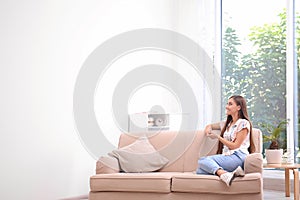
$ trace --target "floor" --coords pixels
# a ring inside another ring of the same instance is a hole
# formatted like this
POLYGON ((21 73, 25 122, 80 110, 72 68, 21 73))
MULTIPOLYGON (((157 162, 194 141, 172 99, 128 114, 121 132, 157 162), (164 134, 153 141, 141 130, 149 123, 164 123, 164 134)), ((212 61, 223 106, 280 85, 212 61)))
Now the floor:
POLYGON ((265 169, 263 173, 264 180, 264 200, 290 200, 294 199, 293 188, 293 175, 294 174, 290 173, 290 182, 291 192, 290 197, 285 197, 285 188, 284 171, 282 170, 267 170, 265 169))
POLYGON ((268 190, 264 190, 264 200, 291 200, 295 199, 293 197, 293 193, 291 193, 290 197, 285 197, 285 192, 283 191, 268 190))

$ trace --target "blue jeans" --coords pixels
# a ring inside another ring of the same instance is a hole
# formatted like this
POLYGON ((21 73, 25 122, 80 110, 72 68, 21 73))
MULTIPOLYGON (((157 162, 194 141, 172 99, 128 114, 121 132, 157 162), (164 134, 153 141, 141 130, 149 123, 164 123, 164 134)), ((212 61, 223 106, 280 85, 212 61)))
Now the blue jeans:
POLYGON ((238 150, 236 151, 230 155, 226 155, 218 154, 210 156, 203 157, 198 160, 198 167, 196 171, 197 174, 215 174, 218 169, 222 169, 226 171, 231 172, 235 170, 239 165, 243 168, 245 157, 248 155, 238 150))

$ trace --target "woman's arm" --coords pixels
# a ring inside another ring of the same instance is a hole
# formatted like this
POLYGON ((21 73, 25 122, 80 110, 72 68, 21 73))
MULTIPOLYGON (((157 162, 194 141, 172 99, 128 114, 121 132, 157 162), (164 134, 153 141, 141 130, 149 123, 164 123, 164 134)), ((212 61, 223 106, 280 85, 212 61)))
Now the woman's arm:
POLYGON ((248 129, 246 128, 243 129, 239 132, 236 134, 236 137, 234 141, 229 141, 220 136, 218 136, 219 141, 225 145, 231 150, 233 150, 239 148, 246 138, 248 133, 248 129))
POLYGON ((215 123, 211 124, 212 130, 221 130, 221 122, 217 122, 219 123, 215 123))
POLYGON ((218 123, 209 124, 205 127, 204 131, 206 135, 207 133, 207 135, 211 133, 212 130, 221 130, 221 126, 219 121, 218 123))

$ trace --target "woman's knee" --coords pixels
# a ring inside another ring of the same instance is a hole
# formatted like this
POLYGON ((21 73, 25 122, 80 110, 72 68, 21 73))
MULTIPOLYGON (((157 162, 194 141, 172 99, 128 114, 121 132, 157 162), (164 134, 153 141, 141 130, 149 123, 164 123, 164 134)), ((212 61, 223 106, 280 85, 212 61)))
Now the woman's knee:
POLYGON ((202 157, 198 160, 198 164, 200 164, 204 162, 207 162, 205 161, 209 158, 207 157, 202 157))
POLYGON ((198 166, 201 168, 204 166, 210 165, 208 164, 212 161, 211 160, 209 157, 203 157, 199 159, 198 162, 198 166))

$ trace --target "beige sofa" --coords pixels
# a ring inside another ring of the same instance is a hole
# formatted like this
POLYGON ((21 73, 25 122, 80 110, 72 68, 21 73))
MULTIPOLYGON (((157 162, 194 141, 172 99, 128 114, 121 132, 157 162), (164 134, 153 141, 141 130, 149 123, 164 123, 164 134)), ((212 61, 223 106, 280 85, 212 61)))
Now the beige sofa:
MULTIPOLYGON (((118 172, 121 170, 109 161, 103 163, 103 158, 97 162, 96 175, 90 176, 90 187, 89 200, 126 200, 151 200, 155 199, 178 200, 188 199, 190 200, 209 199, 216 200, 220 199, 241 200, 256 200, 263 199, 263 190, 262 167, 263 160, 261 152, 262 146, 261 135, 261 131, 257 129, 253 129, 253 134, 257 153, 249 154, 244 162, 244 168, 246 175, 243 177, 236 177, 233 181, 231 186, 227 187, 225 183, 221 181, 219 177, 214 175, 199 175, 195 174, 198 158, 205 155, 210 155, 215 153, 217 149, 217 140, 213 140, 205 136, 203 131, 174 132, 170 131, 165 131, 147 136, 151 144, 158 150, 160 154, 170 160, 164 167, 154 172, 140 173, 130 173, 118 172)), ((125 134, 121 134, 119 142, 119 148, 125 147, 137 140, 137 136, 125 134)))

